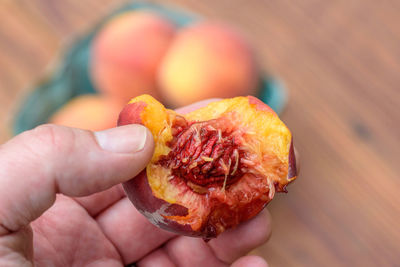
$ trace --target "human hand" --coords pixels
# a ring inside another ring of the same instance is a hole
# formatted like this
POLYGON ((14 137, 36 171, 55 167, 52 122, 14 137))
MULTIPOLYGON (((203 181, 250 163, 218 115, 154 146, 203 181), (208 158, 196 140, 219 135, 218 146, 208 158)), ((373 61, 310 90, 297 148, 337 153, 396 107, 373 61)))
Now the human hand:
MULTIPOLYGON (((87 131, 52 125, 44 125, 20 135, 0 146, 0 266, 101 266, 121 266, 136 262, 138 266, 228 266, 266 266, 265 261, 256 256, 242 256, 268 240, 270 233, 270 218, 266 209, 253 219, 221 234, 218 238, 206 243, 201 239, 175 235, 154 226, 137 211, 126 197, 120 184, 137 175, 147 164, 153 153, 153 140, 148 130, 141 125, 129 125, 95 133, 87 131)), ((207 101, 184 108, 179 112, 187 112, 204 105, 207 101)))

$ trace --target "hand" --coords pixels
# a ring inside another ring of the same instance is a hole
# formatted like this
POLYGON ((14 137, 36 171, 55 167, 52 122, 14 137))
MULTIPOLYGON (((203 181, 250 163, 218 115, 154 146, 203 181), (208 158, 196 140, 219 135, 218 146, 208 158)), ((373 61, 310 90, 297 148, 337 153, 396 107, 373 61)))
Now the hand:
MULTIPOLYGON (((153 140, 150 133, 145 127, 138 125, 129 125, 94 133, 88 131, 52 125, 44 125, 20 135, 0 146, 0 266, 101 266, 122 266, 135 262, 140 266, 229 266, 268 266, 262 258, 255 256, 244 256, 249 251, 267 241, 270 235, 270 217, 266 209, 253 219, 234 229, 226 231, 217 238, 207 243, 200 239, 181 236, 162 230, 154 226, 137 211, 125 196, 120 183, 129 180, 145 168, 153 153, 153 140)), ((202 102, 180 110, 183 113, 202 106, 207 102, 202 102)))

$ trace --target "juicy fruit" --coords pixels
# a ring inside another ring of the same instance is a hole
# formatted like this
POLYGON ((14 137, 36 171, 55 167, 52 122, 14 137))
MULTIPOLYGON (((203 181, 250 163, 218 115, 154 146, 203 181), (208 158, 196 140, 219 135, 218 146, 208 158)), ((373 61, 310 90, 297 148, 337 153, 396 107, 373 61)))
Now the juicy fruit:
POLYGON ((217 97, 226 98, 241 95, 253 95, 257 93, 257 87, 259 76, 259 72, 251 49, 241 36, 226 26, 213 22, 201 22, 183 29, 177 34, 160 66, 159 81, 160 91, 163 98, 172 106, 183 106, 204 99, 217 97))
POLYGON ((205 107, 184 115, 180 115, 166 108, 147 94, 133 99, 121 112, 118 123, 120 125, 139 123, 149 128, 155 139, 155 150, 151 162, 142 173, 124 184, 124 188, 129 198, 140 212, 152 222, 160 227, 180 234, 208 238, 215 237, 224 231, 257 215, 273 197, 276 192, 285 191, 285 186, 295 179, 297 175, 291 133, 270 108, 254 97, 238 97, 212 103, 205 107))
POLYGON ((125 104, 133 96, 145 93, 151 94, 157 96, 158 92, 156 88, 156 74, 160 63, 175 33, 175 29, 172 23, 160 16, 148 11, 137 11, 133 12, 127 12, 112 18, 100 31, 94 40, 91 53, 91 60, 90 69, 92 81, 97 89, 101 92, 120 101, 125 104))
POLYGON ((237 141, 230 131, 222 130, 225 125, 218 125, 218 121, 198 122, 189 125, 186 120, 182 117, 178 127, 174 125, 171 127, 175 130, 172 141, 169 145, 172 150, 166 155, 160 157, 159 164, 166 167, 170 168, 172 176, 177 177, 197 185, 203 186, 220 185, 224 183, 229 185, 238 177, 242 176, 243 164, 240 160, 243 153, 237 141))
POLYGON ((116 126, 115 119, 123 106, 119 103, 98 95, 92 95, 82 95, 74 98, 69 101, 50 118, 49 122, 52 123, 65 126, 83 129, 94 131, 98 131, 114 127, 116 126))

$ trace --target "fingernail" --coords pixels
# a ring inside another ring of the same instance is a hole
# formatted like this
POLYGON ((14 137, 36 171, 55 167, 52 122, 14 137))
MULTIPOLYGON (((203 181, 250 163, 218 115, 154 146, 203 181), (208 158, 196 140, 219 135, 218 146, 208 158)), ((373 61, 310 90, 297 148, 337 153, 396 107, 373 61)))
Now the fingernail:
POLYGON ((144 126, 140 125, 127 125, 94 133, 98 143, 100 147, 104 150, 117 153, 134 153, 139 151, 143 149, 146 143, 148 132, 144 126))

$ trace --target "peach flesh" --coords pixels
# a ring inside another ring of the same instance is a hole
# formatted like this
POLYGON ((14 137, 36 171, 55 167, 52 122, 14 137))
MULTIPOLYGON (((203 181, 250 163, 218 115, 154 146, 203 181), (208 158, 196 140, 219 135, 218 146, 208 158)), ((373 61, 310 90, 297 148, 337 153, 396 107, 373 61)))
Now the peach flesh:
POLYGON ((179 126, 174 125, 175 132, 173 141, 169 145, 172 149, 169 154, 160 158, 158 164, 172 169, 172 175, 189 181, 195 185, 204 186, 216 185, 221 184, 228 185, 232 183, 243 175, 244 164, 240 161, 244 153, 240 148, 240 145, 230 131, 216 129, 218 121, 198 122, 189 125, 184 118, 181 117, 179 126))

